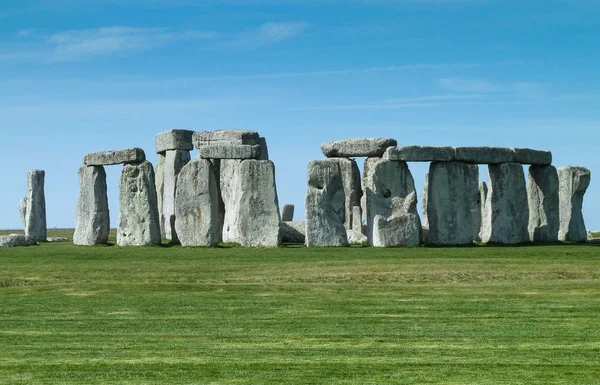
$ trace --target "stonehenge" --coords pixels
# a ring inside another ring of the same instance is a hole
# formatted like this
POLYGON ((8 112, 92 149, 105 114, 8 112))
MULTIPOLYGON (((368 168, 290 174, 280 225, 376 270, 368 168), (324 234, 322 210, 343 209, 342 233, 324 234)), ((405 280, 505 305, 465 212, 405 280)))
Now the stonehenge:
POLYGON ((557 169, 559 184, 559 216, 560 220, 558 237, 560 241, 581 242, 585 242, 588 238, 582 213, 583 197, 591 181, 591 172, 587 168, 567 166, 557 169))
POLYGON ((282 210, 281 216, 281 220, 284 222, 289 222, 293 221, 294 216, 295 206, 290 204, 284 204, 282 210))
POLYGON ((45 178, 45 172, 42 170, 30 170, 27 176, 27 194, 20 204, 20 208, 26 236, 38 242, 43 242, 47 241, 46 207, 44 186, 45 178))
POLYGON ((528 229, 531 242, 554 242, 558 241, 558 236, 560 220, 559 215, 559 183, 557 169, 553 166, 536 166, 534 165, 529 167, 528 174, 528 183, 527 188, 529 212, 529 222, 528 229))
POLYGON ((80 192, 77 204, 76 226, 73 239, 73 243, 77 245, 87 245, 104 244, 108 242, 110 227, 110 221, 105 170, 103 166, 82 166, 79 170, 79 178, 80 192))

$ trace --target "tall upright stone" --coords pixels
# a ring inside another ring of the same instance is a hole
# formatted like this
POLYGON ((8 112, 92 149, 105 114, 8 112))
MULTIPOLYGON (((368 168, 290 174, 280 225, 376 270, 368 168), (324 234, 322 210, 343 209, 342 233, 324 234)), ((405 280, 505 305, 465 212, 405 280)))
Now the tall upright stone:
POLYGON ((27 223, 26 219, 27 215, 27 198, 25 195, 20 201, 19 205, 19 209, 21 220, 23 225, 23 229, 27 227, 27 223))
POLYGON ((360 204, 363 192, 362 192, 360 171, 356 162, 353 160, 346 158, 330 158, 331 160, 336 162, 339 164, 344 192, 345 200, 344 206, 345 208, 345 228, 348 230, 352 228, 353 218, 353 206, 360 206, 360 204))
POLYGON ((347 246, 348 242, 345 225, 345 198, 343 182, 339 162, 333 160, 309 161, 307 173, 308 181, 305 210, 306 220, 306 246, 311 247, 336 246, 347 246))
POLYGON ((474 239, 473 228, 473 202, 475 198, 473 194, 472 170, 470 165, 460 162, 432 162, 429 171, 427 213, 429 225, 428 243, 432 245, 443 245, 447 246, 472 244, 474 239))
POLYGON ((425 229, 429 229, 428 213, 427 209, 428 203, 429 178, 429 173, 425 173, 425 182, 423 191, 422 196, 421 206, 422 218, 422 227, 425 229))
POLYGON ((120 185, 119 210, 117 232, 117 244, 121 246, 138 246, 159 244, 161 240, 154 171, 151 163, 147 161, 139 163, 124 164, 122 171, 120 185))
POLYGON ((238 209, 236 214, 238 227, 237 232, 240 245, 251 247, 276 247, 281 245, 280 223, 281 221, 275 179, 275 167, 273 161, 263 160, 246 160, 241 162, 240 171, 241 182, 240 187, 238 209))
POLYGON ((479 188, 478 193, 479 191, 480 216, 481 220, 480 222, 480 226, 478 230, 478 237, 475 239, 479 242, 482 242, 484 232, 483 223, 484 225, 485 211, 486 203, 488 195, 488 189, 486 181, 479 181, 479 188))
POLYGON ((173 243, 178 243, 177 233, 173 225, 175 221, 175 198, 178 175, 183 167, 190 161, 190 154, 188 150, 168 150, 165 154, 165 158, 163 174, 163 187, 162 202, 161 223, 164 228, 165 239, 171 239, 173 243))
POLYGON ((200 159, 191 161, 182 167, 177 179, 175 202, 175 227, 179 240, 183 246, 216 246, 220 239, 220 230, 219 189, 213 164, 209 160, 200 159))
POLYGON ((220 162, 220 196, 223 203, 221 216, 223 217, 222 224, 222 241, 228 243, 239 243, 238 231, 238 216, 240 197, 241 182, 240 175, 240 171, 242 160, 230 159, 222 159, 220 162))
POLYGON ((489 188, 484 210, 482 242, 488 243, 509 244, 525 243, 529 241, 528 222, 529 213, 526 187, 522 164, 516 163, 502 163, 488 165, 488 174, 489 188))
POLYGON ((470 178, 470 183, 471 181, 470 190, 471 197, 470 200, 471 204, 472 220, 472 226, 473 240, 477 242, 481 241, 480 235, 479 235, 481 227, 482 219, 482 205, 480 193, 479 178, 479 166, 475 164, 469 164, 470 178))
POLYGON ((584 220, 582 212, 583 198, 591 180, 591 171, 583 167, 578 167, 566 166, 558 169, 559 189, 559 217, 560 221, 558 237, 560 241, 583 242, 587 241, 587 234, 584 220))
POLYGON ((165 226, 162 213, 163 213, 163 205, 164 183, 164 174, 166 155, 164 152, 158 154, 158 160, 157 165, 155 169, 155 182, 157 197, 157 205, 159 214, 161 235, 162 237, 166 237, 165 226))
POLYGON ((285 222, 288 222, 293 221, 294 215, 295 206, 291 204, 284 204, 283 208, 282 209, 281 220, 285 222))
POLYGON ((531 241, 540 242, 554 242, 558 241, 558 234, 560 222, 559 215, 559 183, 557 169, 553 166, 541 166, 533 165, 529 167, 527 191, 528 195, 529 217, 529 221, 528 230, 531 241))
POLYGON ((80 190, 77 204, 76 225, 73 241, 75 245, 85 245, 106 244, 108 240, 110 228, 110 219, 107 192, 106 175, 104 166, 81 166, 78 173, 80 190))
POLYGON ((367 236, 363 233, 362 216, 362 210, 360 206, 354 206, 352 211, 353 211, 352 217, 353 219, 352 228, 347 230, 347 235, 349 243, 354 244, 361 244, 367 242, 367 236))
POLYGON ((27 200, 25 220, 25 235, 36 241, 41 241, 45 242, 47 239, 47 234, 46 211, 44 185, 45 179, 45 172, 42 170, 32 170, 28 172, 28 181, 27 200))
POLYGON ((420 244, 422 227, 417 211, 417 196, 413 178, 406 162, 398 161, 375 160, 370 162, 366 183, 367 205, 367 236, 369 245, 379 247, 402 246, 415 246, 420 244))

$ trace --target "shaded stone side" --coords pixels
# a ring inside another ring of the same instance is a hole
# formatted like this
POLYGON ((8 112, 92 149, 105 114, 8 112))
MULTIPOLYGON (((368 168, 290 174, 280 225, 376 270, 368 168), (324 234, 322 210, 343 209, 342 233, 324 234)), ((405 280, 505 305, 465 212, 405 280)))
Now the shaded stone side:
POLYGON ((190 153, 186 150, 170 150, 165 153, 164 169, 162 170, 163 176, 162 209, 159 213, 161 218, 161 225, 164 229, 164 237, 170 240, 174 243, 179 243, 175 228, 171 225, 176 221, 175 212, 175 199, 177 178, 181 170, 190 160, 190 153))
POLYGON ((157 204, 159 215, 161 235, 162 238, 166 238, 165 231, 165 227, 163 215, 163 205, 164 183, 164 172, 166 156, 165 153, 159 153, 157 165, 155 169, 155 185, 157 196, 157 204))
POLYGON ((529 221, 528 230, 531 241, 540 242, 556 242, 558 239, 559 223, 559 185, 557 169, 553 166, 530 166, 528 173, 528 183, 527 188, 529 212, 529 221))
POLYGON ((559 218, 560 222, 559 229, 559 241, 584 242, 588 239, 584 220, 582 212, 583 198, 591 180, 591 171, 582 167, 563 166, 557 170, 559 181, 559 218))
POLYGON ((481 241, 480 235, 479 235, 481 227, 482 219, 482 208, 480 192, 479 185, 479 166, 474 164, 469 164, 470 178, 470 183, 471 181, 470 190, 471 197, 470 200, 471 204, 472 220, 472 226, 473 240, 477 242, 481 241))
POLYGON ((483 225, 485 221, 485 210, 488 193, 488 189, 486 181, 479 181, 479 195, 480 209, 481 221, 480 226, 478 232, 478 237, 476 241, 481 242, 483 238, 484 230, 483 225))
POLYGON ((281 235, 283 243, 290 243, 303 244, 306 242, 306 238, 305 234, 306 230, 306 221, 291 221, 289 222, 281 222, 281 235))
POLYGON ((80 190, 77 206, 76 223, 75 232, 73 238, 73 243, 77 245, 85 245, 106 244, 108 240, 110 228, 110 219, 107 192, 106 174, 103 166, 81 166, 78 173, 80 190))
POLYGON ((282 212, 281 217, 282 221, 288 222, 293 221, 294 216, 295 206, 290 204, 285 204, 282 209, 282 212))
POLYGON ((360 206, 360 202, 363 194, 362 189, 360 171, 357 164, 354 160, 343 158, 332 158, 331 160, 339 163, 345 199, 344 208, 345 206, 345 228, 348 230, 352 228, 353 218, 353 206, 360 206))
POLYGON ((123 166, 120 184, 119 209, 117 232, 117 244, 121 246, 139 246, 157 244, 161 242, 159 219, 155 186, 155 177, 152 164, 147 161, 135 164, 127 164, 123 166))
POLYGON ((32 170, 28 172, 28 184, 25 217, 25 235, 39 242, 41 241, 45 242, 47 238, 46 210, 44 184, 45 182, 45 172, 42 170, 32 170))

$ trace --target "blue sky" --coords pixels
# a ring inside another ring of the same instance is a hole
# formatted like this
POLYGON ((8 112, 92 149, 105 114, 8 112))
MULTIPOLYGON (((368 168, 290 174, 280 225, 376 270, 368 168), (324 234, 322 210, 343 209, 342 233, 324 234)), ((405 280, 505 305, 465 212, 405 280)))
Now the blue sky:
MULTIPOLYGON (((0 197, 0 228, 20 228, 18 202, 25 193, 27 169, 45 169, 48 227, 74 227, 78 191, 77 170, 85 153, 136 146, 144 148, 150 161, 155 162, 154 134, 174 127, 201 130, 243 128, 255 130, 266 136, 276 168, 280 203, 295 203, 297 216, 302 216, 308 160, 321 159, 320 144, 329 140, 359 137, 394 137, 402 145, 477 145, 527 147, 552 150, 555 165, 580 165, 592 169, 592 182, 583 204, 587 228, 600 229, 600 184, 594 181, 595 170, 600 170, 600 93, 600 2, 589 0, 504 1, 500 0, 249 0, 193 1, 181 0, 0 0, 0 197)), ((120 166, 107 167, 112 224, 116 225, 120 166)), ((422 189, 427 165, 410 164, 418 190, 422 189)), ((482 168, 481 180, 488 178, 482 168)))

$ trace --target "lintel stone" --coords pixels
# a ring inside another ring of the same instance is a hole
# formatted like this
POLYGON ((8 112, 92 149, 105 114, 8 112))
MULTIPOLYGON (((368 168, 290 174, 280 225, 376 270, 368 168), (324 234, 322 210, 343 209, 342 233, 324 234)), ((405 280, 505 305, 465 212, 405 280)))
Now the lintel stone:
POLYGON ((88 166, 92 166, 113 165, 120 164, 139 163, 145 161, 145 154, 143 149, 139 148, 131 148, 127 149, 90 153, 84 156, 84 164, 88 166))

